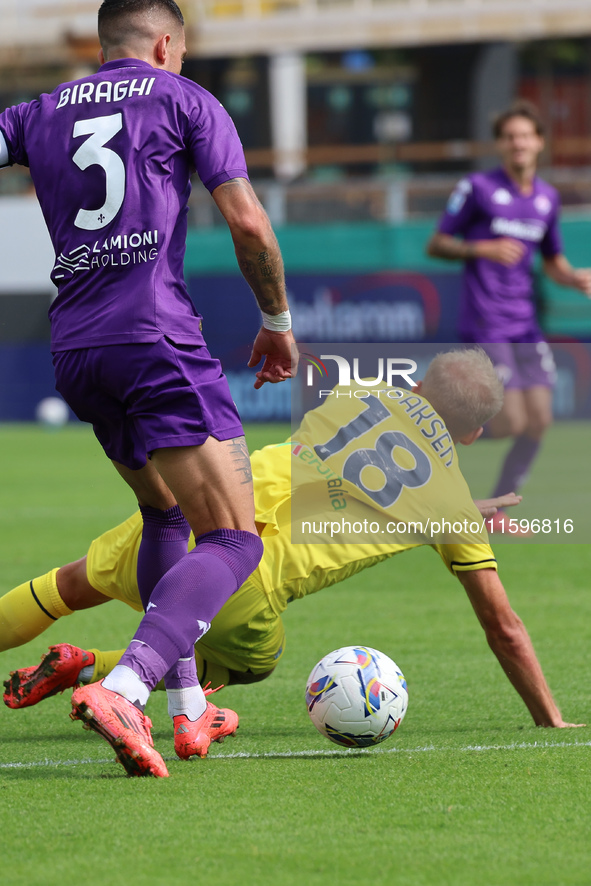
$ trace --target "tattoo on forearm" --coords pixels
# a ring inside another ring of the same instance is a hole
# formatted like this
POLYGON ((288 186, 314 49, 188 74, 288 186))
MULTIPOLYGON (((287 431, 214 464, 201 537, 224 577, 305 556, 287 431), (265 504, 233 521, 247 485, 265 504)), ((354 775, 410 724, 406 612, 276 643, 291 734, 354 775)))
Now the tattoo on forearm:
POLYGON ((239 267, 254 293, 260 309, 272 315, 286 310, 286 302, 283 266, 278 247, 276 252, 264 250, 254 254, 238 254, 239 267))
MULTIPOLYGON (((253 234, 241 230, 240 225, 236 226, 234 238, 237 259, 241 272, 252 290, 262 311, 271 314, 277 314, 287 310, 287 301, 285 287, 283 264, 279 247, 268 220, 264 222, 264 210, 259 216, 258 231, 253 234)), ((241 196, 238 206, 247 206, 249 201, 260 207, 260 203, 250 184, 245 179, 237 178, 219 185, 218 189, 234 192, 238 189, 246 193, 241 196)), ((233 198, 233 193, 229 193, 226 197, 217 199, 224 215, 223 207, 228 205, 233 198)))
POLYGON ((258 259, 259 269, 262 277, 268 278, 273 277, 274 273, 273 268, 268 252, 264 251, 259 254, 258 259))
POLYGON ((241 475, 241 485, 252 484, 252 473, 248 449, 244 437, 230 439, 229 443, 233 465, 235 472, 241 475))
POLYGON ((239 259, 239 265, 242 272, 245 277, 249 280, 253 276, 254 272, 254 266, 252 262, 248 259, 239 259))

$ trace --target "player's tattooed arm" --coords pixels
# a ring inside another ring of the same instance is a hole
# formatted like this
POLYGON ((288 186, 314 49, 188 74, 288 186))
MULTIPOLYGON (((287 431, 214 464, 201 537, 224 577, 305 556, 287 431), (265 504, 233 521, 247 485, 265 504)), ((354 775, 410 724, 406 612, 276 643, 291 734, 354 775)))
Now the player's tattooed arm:
MULTIPOLYGON (((219 185, 213 192, 213 196, 229 227, 233 240, 239 265, 257 300, 259 307, 264 314, 276 316, 288 311, 283 264, 279 247, 267 215, 248 181, 238 178, 219 185)), ((264 359, 263 367, 257 371, 254 386, 258 390, 265 382, 277 383, 294 376, 297 369, 297 352, 291 329, 279 331, 268 329, 263 325, 254 342, 248 366, 254 368, 264 359)))
POLYGON ((267 215, 248 181, 242 178, 237 178, 219 185, 213 192, 214 199, 230 228, 240 269, 253 292, 261 310, 268 314, 277 315, 288 309, 286 294, 283 263, 279 247, 267 215))
POLYGON ((278 245, 273 250, 265 249, 257 253, 247 248, 236 249, 237 256, 240 268, 244 276, 254 293, 261 310, 272 315, 278 314, 287 309, 287 304, 285 300, 285 289, 283 265, 278 245))

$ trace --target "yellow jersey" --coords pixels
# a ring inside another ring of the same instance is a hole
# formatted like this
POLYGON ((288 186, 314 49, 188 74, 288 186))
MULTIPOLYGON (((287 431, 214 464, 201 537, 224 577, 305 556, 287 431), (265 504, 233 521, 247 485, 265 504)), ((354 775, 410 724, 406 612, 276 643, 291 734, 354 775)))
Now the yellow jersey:
POLYGON ((252 454, 256 518, 263 526, 264 556, 252 578, 264 591, 276 613, 283 611, 290 600, 311 594, 398 553, 421 544, 430 544, 440 555, 451 572, 497 567, 482 520, 459 468, 456 449, 442 420, 423 397, 401 389, 390 388, 392 397, 346 397, 331 399, 306 414, 299 428, 286 443, 269 446, 252 454))

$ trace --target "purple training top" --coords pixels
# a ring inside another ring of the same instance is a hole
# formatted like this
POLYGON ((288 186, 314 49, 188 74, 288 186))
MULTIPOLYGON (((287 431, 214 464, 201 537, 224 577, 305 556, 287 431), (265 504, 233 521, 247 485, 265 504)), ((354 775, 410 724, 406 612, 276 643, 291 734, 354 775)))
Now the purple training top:
POLYGON ((463 237, 468 241, 508 237, 525 244, 526 250, 519 264, 509 267, 484 259, 476 259, 466 262, 463 277, 459 327, 463 340, 477 342, 523 341, 525 336, 540 337, 533 298, 532 268, 535 251, 538 247, 544 257, 551 257, 562 252, 562 243, 558 226, 559 196, 553 187, 536 177, 531 195, 524 197, 503 169, 473 174, 459 182, 451 196, 438 228, 439 232, 463 237))
POLYGON ((203 88, 183 77, 153 67, 145 62, 128 58, 105 63, 96 74, 60 86, 52 93, 0 113, 0 128, 8 147, 10 162, 29 166, 56 254, 56 262, 51 275, 59 292, 50 309, 53 351, 131 342, 150 342, 166 335, 178 344, 203 344, 200 319, 190 300, 183 276, 190 175, 195 170, 210 192, 222 183, 236 177, 248 178, 242 147, 231 119, 217 100, 203 88))

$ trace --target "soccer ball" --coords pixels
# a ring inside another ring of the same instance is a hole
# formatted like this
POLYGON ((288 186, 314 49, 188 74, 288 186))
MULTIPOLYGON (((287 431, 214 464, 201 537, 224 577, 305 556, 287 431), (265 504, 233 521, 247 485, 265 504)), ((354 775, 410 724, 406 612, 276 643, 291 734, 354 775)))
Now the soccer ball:
POLYGON ((311 720, 319 732, 337 744, 347 747, 370 747, 385 740, 397 729, 406 712, 408 701, 407 685, 404 676, 396 664, 387 656, 372 648, 361 646, 351 646, 337 649, 323 658, 313 669, 308 680, 306 690, 306 703, 311 720))
POLYGON ((51 428, 59 428, 64 426, 69 420, 69 410, 67 404, 61 399, 57 397, 46 397, 38 402, 35 413, 38 422, 51 428))

